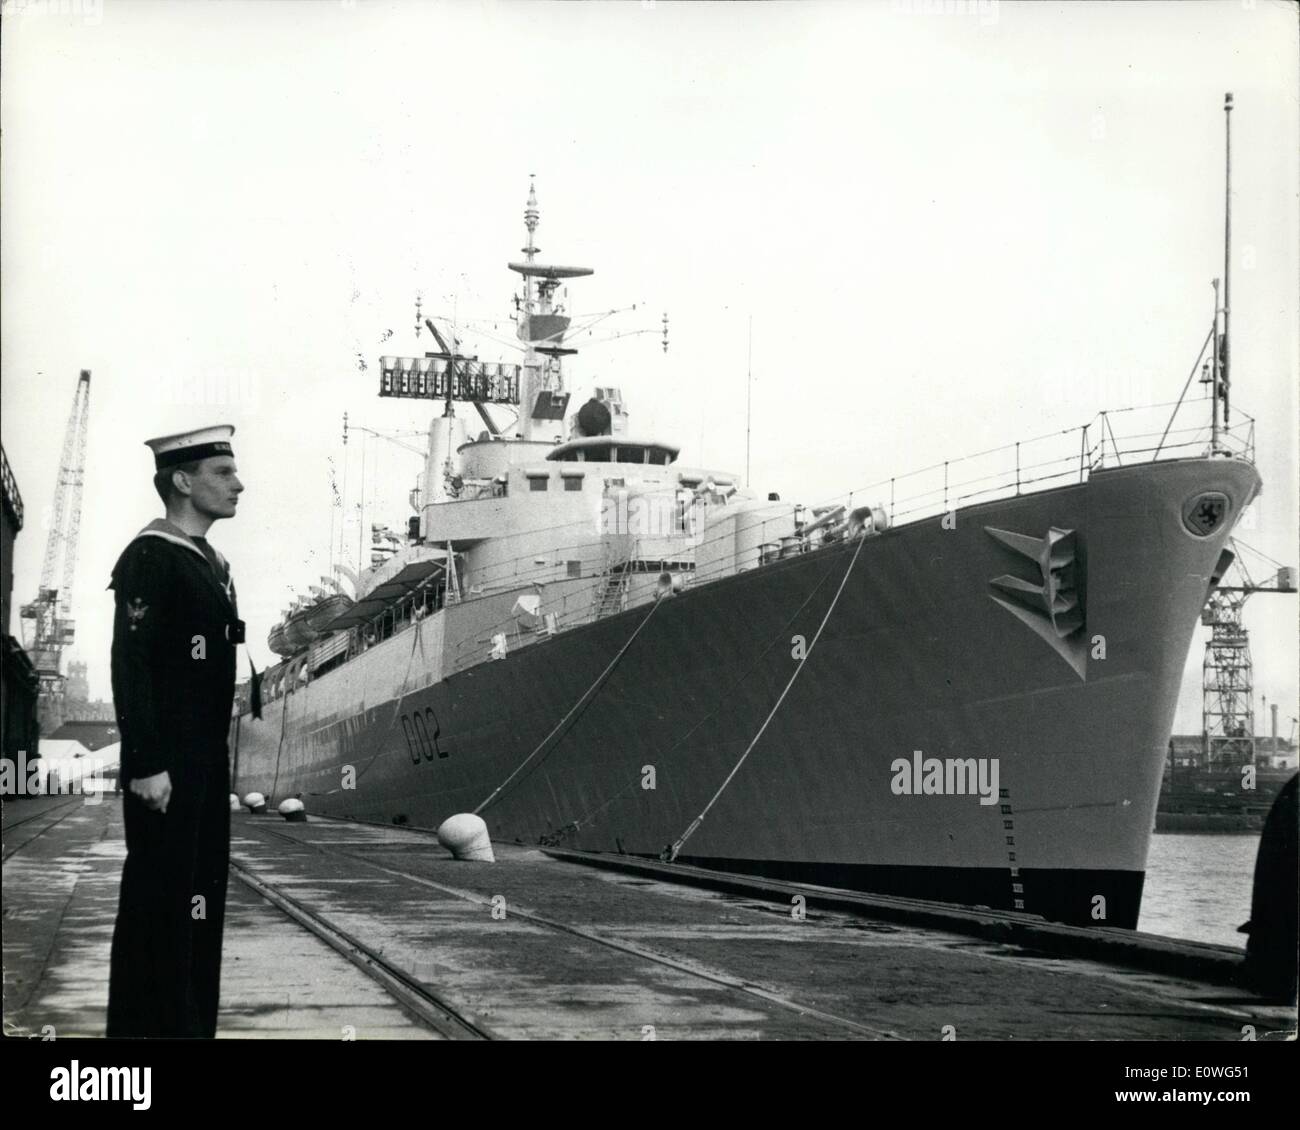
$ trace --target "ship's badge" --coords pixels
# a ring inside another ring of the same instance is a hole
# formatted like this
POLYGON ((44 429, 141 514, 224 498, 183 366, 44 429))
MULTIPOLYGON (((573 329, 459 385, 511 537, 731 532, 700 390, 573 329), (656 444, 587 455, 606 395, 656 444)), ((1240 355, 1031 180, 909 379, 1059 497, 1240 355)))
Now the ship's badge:
POLYGON ((130 631, 135 631, 140 622, 142 622, 148 610, 149 606, 144 603, 142 599, 138 597, 128 603, 126 610, 130 622, 129 627, 130 631))
POLYGON ((1229 504, 1226 495, 1218 492, 1207 492, 1194 497, 1185 504, 1183 510, 1184 525, 1194 534, 1205 538, 1220 529, 1228 512, 1229 504))

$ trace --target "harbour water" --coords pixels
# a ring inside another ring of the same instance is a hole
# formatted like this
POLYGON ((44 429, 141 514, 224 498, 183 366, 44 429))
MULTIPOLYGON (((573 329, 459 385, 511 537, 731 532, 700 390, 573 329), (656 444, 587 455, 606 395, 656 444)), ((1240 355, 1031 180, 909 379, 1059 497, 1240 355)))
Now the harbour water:
POLYGON ((1187 939, 1244 948, 1246 936, 1236 930, 1249 919, 1254 868, 1260 840, 1259 834, 1199 834, 1163 833, 1152 836, 1139 925, 1139 930, 1187 939))

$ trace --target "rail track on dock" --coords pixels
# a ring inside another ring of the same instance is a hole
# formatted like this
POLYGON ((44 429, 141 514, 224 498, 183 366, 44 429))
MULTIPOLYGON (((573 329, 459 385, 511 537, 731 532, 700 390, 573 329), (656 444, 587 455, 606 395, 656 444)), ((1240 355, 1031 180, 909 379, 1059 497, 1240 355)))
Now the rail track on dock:
MULTIPOLYGON (((903 1039, 896 1033, 824 1010, 756 983, 713 964, 679 958, 636 940, 610 936, 593 927, 576 924, 514 904, 509 916, 539 928, 615 954, 637 963, 649 963, 750 1002, 760 1001, 779 1010, 837 1030, 848 1038, 891 1041, 903 1039)), ((395 998, 432 1027, 456 1038, 495 1038, 491 1027, 457 1009, 443 996, 330 921, 328 917, 285 892, 282 885, 254 874, 239 862, 232 859, 232 873, 351 960, 392 992, 395 998)), ((337 859, 346 859, 402 883, 410 884, 488 908, 492 899, 476 892, 368 858, 364 853, 322 843, 278 829, 254 823, 246 826, 258 833, 337 859)))
POLYGON ((0 837, 3 841, 3 849, 0 853, 0 863, 8 861, 11 857, 31 844, 47 831, 67 818, 86 801, 83 796, 70 796, 65 802, 42 807, 37 811, 12 819, 6 814, 0 833, 0 837), (39 825, 21 838, 20 842, 11 844, 11 835, 15 829, 39 822, 39 825))
POLYGON ((231 860, 231 872, 250 889, 270 902, 289 917, 329 945, 383 987, 390 996, 413 1017, 434 1031, 450 1039, 493 1039, 494 1035, 490 1029, 461 1012, 406 971, 386 959, 375 949, 334 924, 326 917, 285 892, 280 885, 260 878, 238 862, 231 860))

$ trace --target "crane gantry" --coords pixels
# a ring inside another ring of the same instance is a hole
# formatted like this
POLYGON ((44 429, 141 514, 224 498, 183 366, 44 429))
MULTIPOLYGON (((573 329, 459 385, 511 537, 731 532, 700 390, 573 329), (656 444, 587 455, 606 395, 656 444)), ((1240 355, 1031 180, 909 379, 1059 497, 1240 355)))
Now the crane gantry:
POLYGON ((1200 622, 1212 630, 1206 643, 1203 667, 1203 739, 1207 767, 1230 768, 1255 762, 1255 736, 1253 702, 1253 672, 1248 633, 1242 618, 1245 601, 1255 593, 1296 593, 1296 570, 1272 561, 1238 540, 1229 538, 1233 561, 1203 607, 1200 622), (1275 572, 1259 583, 1253 579, 1242 554, 1244 548, 1277 567, 1275 572))
POLYGON ((22 607, 21 619, 32 622, 27 645, 40 681, 39 710, 42 732, 49 734, 61 724, 65 686, 62 664, 63 650, 74 641, 75 633, 72 606, 84 477, 91 372, 81 370, 65 431, 37 598, 22 607), (55 577, 61 577, 56 588, 55 577))

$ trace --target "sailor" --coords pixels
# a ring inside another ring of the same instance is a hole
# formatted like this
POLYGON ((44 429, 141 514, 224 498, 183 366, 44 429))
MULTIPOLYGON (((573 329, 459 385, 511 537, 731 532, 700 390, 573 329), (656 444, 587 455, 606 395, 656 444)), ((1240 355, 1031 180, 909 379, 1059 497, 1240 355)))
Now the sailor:
POLYGON ((220 426, 146 441, 155 455, 154 483, 167 515, 148 524, 125 548, 112 572, 116 609, 112 650, 112 686, 121 740, 121 776, 124 781, 123 814, 127 847, 111 954, 107 1036, 208 1037, 215 1036, 229 849, 229 771, 227 738, 233 702, 237 647, 244 635, 229 565, 204 537, 215 520, 234 516, 242 489, 231 447, 232 426, 220 426))

